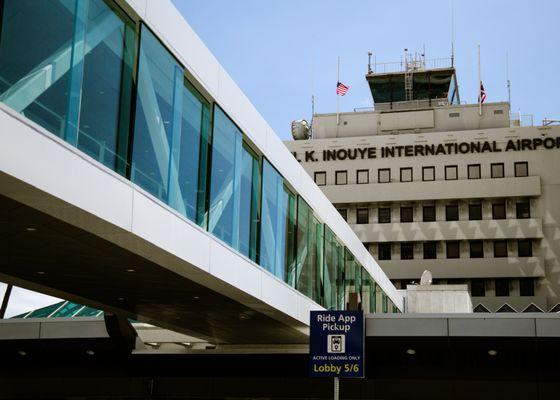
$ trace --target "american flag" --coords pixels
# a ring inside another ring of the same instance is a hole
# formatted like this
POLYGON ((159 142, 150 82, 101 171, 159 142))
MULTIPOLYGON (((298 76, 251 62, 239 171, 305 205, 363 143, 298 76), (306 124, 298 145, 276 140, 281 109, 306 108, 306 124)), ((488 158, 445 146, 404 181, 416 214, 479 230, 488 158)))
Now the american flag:
POLYGON ((349 88, 349 86, 347 86, 340 82, 338 82, 337 85, 336 91, 337 95, 343 96, 348 92, 349 88))
POLYGON ((486 99, 486 95, 484 87, 482 81, 480 83, 480 88, 479 99, 480 103, 484 103, 484 102, 486 99))

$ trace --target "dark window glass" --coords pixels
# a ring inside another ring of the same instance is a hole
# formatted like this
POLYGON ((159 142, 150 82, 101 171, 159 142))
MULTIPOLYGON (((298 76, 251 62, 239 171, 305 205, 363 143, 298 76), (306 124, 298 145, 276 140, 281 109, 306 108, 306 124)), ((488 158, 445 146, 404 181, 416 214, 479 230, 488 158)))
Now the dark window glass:
POLYGON ((336 171, 335 176, 335 184, 338 185, 346 185, 347 183, 347 171, 336 171))
POLYGON ((515 176, 518 177, 523 177, 528 176, 528 163, 526 162, 515 162, 514 166, 515 170, 515 176))
POLYGON ((516 203, 516 217, 519 219, 530 218, 530 203, 531 202, 528 201, 524 202, 520 202, 516 203))
POLYGON ((391 260, 391 243, 378 243, 378 256, 379 260, 391 260))
POLYGON ((347 209, 338 209, 338 211, 345 221, 347 221, 347 209))
POLYGON ((507 241, 505 240, 498 240, 494 241, 494 257, 506 257, 508 256, 507 245, 507 241))
POLYGON ((379 169, 378 172, 378 182, 381 183, 389 183, 391 180, 390 173, 390 169, 379 169))
POLYGON ((491 164, 491 177, 494 178, 503 178, 504 176, 504 164, 502 163, 495 163, 491 164))
POLYGON ((400 168, 400 181, 403 182, 409 182, 413 181, 413 172, 411 167, 406 167, 408 168, 400 168))
POLYGON ((435 179, 435 167, 433 166, 422 167, 422 180, 425 181, 434 181, 435 179))
POLYGON ((436 259, 437 257, 437 243, 435 242, 425 242, 423 245, 423 251, 424 259, 436 259))
POLYGON ((481 177, 481 171, 480 164, 471 164, 469 165, 468 166, 468 179, 480 179, 481 177))
POLYGON ((532 240, 530 239, 524 239, 522 240, 518 240, 518 256, 521 257, 532 257, 532 240))
POLYGON ((379 208, 378 211, 378 222, 381 223, 390 223, 391 221, 391 209, 389 208, 379 208))
POLYGON ((458 169, 457 165, 448 165, 450 166, 445 166, 445 179, 448 180, 457 180, 458 178, 458 169))
POLYGON ((485 295, 486 290, 485 286, 485 280, 483 279, 472 279, 471 282, 471 296, 476 297, 484 297, 485 295))
POLYGON ((414 258, 414 247, 413 243, 401 243, 401 259, 404 260, 410 260, 414 258))
POLYGON ((494 203, 492 206, 492 213, 493 219, 506 219, 506 207, 505 203, 494 203))
POLYGON ((457 241, 449 241, 447 242, 446 243, 446 252, 447 258, 460 258, 460 243, 457 241))
POLYGON ((356 180, 357 184, 365 184, 369 183, 369 170, 357 170, 356 180))
POLYGON ((534 279, 532 278, 522 278, 519 280, 520 292, 520 296, 534 296, 535 294, 534 279))
POLYGON ((432 222, 436 220, 436 207, 433 205, 423 206, 423 221, 426 222, 432 222))
POLYGON ((457 221, 459 220, 459 216, 458 205, 456 204, 450 204, 446 205, 446 221, 457 221))
POLYGON ((325 171, 321 171, 319 172, 315 172, 314 175, 314 179, 315 183, 319 186, 323 186, 326 185, 326 173, 325 171))
POLYGON ((357 224, 368 224, 369 222, 369 209, 367 208, 358 208, 357 211, 357 224))
POLYGON ((495 295, 498 296, 509 296, 510 292, 510 283, 509 279, 505 278, 500 278, 502 279, 496 279, 495 282, 495 295))
POLYGON ((400 210, 400 218, 401 222, 413 222, 413 207, 401 207, 400 210))
POLYGON ((470 244, 470 257, 473 258, 482 258, 484 257, 483 248, 483 241, 471 241, 470 244))
POLYGON ((482 220, 482 204, 469 204, 469 220, 482 220))

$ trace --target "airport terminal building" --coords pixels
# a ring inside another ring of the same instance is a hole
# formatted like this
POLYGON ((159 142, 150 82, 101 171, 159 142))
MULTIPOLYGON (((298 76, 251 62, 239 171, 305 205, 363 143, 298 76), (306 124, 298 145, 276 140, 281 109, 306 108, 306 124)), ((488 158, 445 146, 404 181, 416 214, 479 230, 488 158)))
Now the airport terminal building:
POLYGON ((417 281, 424 270, 430 270, 436 283, 461 283, 469 285, 475 311, 546 311, 558 309, 560 290, 560 244, 559 240, 560 200, 560 126, 521 126, 519 119, 511 121, 509 103, 464 104, 460 102, 456 73, 450 61, 437 60, 437 66, 423 59, 409 58, 404 63, 375 65, 366 75, 375 104, 375 110, 356 109, 352 112, 313 115, 312 136, 306 140, 305 134, 285 143, 347 221, 398 288, 417 281))

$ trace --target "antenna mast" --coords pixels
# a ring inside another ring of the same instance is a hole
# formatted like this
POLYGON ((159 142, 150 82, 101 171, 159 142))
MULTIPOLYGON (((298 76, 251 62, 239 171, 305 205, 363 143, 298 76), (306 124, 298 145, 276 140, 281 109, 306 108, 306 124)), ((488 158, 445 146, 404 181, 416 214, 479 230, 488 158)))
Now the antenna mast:
POLYGON ((508 102, 510 106, 510 110, 511 108, 511 88, 509 76, 509 55, 507 50, 506 52, 506 78, 507 82, 508 98, 508 102))
POLYGON ((455 1, 451 0, 451 67, 454 67, 454 2, 455 1))

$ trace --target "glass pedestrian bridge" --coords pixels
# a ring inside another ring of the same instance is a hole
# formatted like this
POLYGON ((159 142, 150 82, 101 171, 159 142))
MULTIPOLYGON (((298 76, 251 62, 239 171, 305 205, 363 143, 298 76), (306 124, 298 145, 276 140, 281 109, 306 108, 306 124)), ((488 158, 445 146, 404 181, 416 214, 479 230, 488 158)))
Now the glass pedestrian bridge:
POLYGON ((171 328, 201 333, 216 341, 242 340, 233 333, 237 328, 250 340, 282 340, 281 334, 301 339, 290 331, 305 332, 309 309, 361 309, 367 312, 401 312, 402 298, 354 233, 168 0, 5 0, 0 3, 0 190, 1 201, 0 234, 4 238, 0 274, 2 280, 101 309, 111 310, 171 328))

